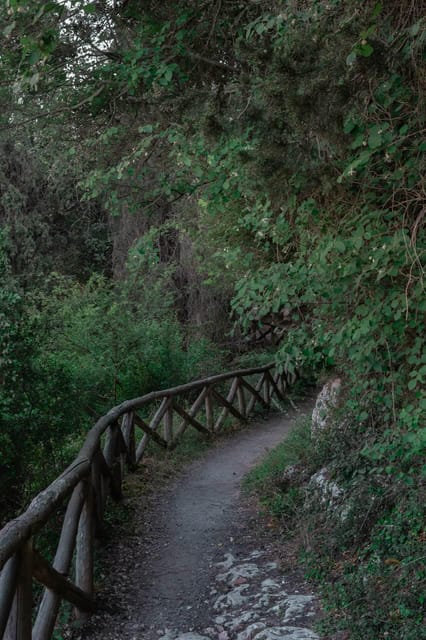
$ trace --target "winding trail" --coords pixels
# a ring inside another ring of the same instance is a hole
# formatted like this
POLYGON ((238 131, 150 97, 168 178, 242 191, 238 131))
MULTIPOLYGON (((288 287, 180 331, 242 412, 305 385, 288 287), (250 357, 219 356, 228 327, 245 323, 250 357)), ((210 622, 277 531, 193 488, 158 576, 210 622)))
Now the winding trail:
MULTIPOLYGON (((252 514, 240 495, 240 482, 249 469, 269 450, 285 438, 297 418, 311 411, 313 402, 308 400, 289 411, 255 423, 213 446, 202 458, 189 465, 179 477, 156 495, 149 506, 139 505, 136 529, 109 549, 108 586, 100 595, 104 610, 93 618, 83 633, 84 639, 157 640, 161 636, 171 640, 176 637, 197 640, 204 629, 203 638, 241 638, 222 615, 229 605, 221 605, 223 594, 237 593, 234 618, 250 605, 248 597, 237 596, 250 587, 243 568, 238 570, 238 559, 264 557, 248 572, 261 578, 256 588, 264 596, 260 585, 270 571, 280 572, 271 555, 270 543, 259 530, 253 530, 252 514), (229 576, 222 579, 219 573, 232 568, 229 576)), ((302 579, 293 577, 293 590, 299 594, 309 589, 302 579)), ((281 636, 291 638, 318 638, 313 632, 306 630, 307 635, 281 636)), ((284 595, 288 598, 288 584, 284 595)))

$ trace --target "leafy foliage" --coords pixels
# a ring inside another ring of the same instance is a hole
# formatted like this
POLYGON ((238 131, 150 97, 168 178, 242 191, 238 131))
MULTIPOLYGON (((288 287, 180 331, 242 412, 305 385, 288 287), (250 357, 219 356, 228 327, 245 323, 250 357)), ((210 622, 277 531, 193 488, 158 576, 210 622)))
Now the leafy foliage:
MULTIPOLYGON (((425 26, 423 2, 354 3, 347 0, 232 3, 193 2, 101 3, 76 0, 66 3, 10 0, 0 12, 4 41, 0 63, 2 125, 18 131, 14 166, 31 167, 24 179, 16 180, 4 159, 0 169, 3 217, 10 229, 9 258, 19 260, 22 248, 44 279, 53 269, 72 278, 54 277, 29 297, 13 283, 2 293, 3 323, 25 316, 6 331, 3 346, 10 379, 22 379, 24 366, 62 373, 64 390, 75 385, 84 401, 100 408, 110 400, 193 375, 198 357, 210 364, 211 348, 202 341, 191 347, 191 327, 177 328, 174 308, 187 325, 189 314, 181 311, 192 285, 200 292, 196 316, 213 301, 221 316, 227 315, 230 300, 238 330, 276 313, 286 318, 277 358, 282 366, 320 372, 331 368, 344 377, 347 430, 311 459, 334 467, 336 478, 347 486, 355 504, 351 518, 316 552, 328 560, 331 553, 351 554, 353 561, 330 589, 355 637, 376 639, 381 622, 391 638, 413 637, 421 603, 407 594, 409 581, 421 585, 416 568, 421 512, 414 506, 423 486, 426 354, 424 326, 425 188, 425 26), (53 246, 61 233, 52 233, 52 220, 73 235, 67 269, 62 266, 53 246), (378 616, 373 605, 362 623, 360 612, 366 597, 393 603, 378 616), (61 141, 58 163, 50 163, 52 138, 61 141), (112 266, 109 261, 106 213, 113 238, 112 266), (368 504, 375 517, 360 518, 362 504, 368 504), (386 564, 387 556, 398 559, 398 572, 386 564), (80 220, 87 220, 87 233, 81 233, 80 220), (84 269, 75 266, 89 253, 84 269), (111 265, 117 281, 107 280, 111 265), (68 177, 58 189, 61 172, 68 177), (44 336, 36 350, 35 335, 44 336), (36 253, 41 239, 43 259, 36 253), (44 194, 50 207, 43 211, 44 194)), ((331 525, 314 518, 329 533, 331 525)), ((206 334, 208 322, 197 325, 206 334)), ((21 264, 16 274, 29 271, 21 264)))

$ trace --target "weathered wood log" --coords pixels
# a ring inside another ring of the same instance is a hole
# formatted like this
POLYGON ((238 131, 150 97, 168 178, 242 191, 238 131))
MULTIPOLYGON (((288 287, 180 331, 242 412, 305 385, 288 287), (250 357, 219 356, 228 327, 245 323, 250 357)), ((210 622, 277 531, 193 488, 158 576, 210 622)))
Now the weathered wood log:
POLYGON ((276 381, 274 376, 270 373, 270 370, 265 373, 267 376, 272 389, 271 393, 271 395, 274 391, 278 399, 283 400, 284 400, 284 397, 276 381))
POLYGON ((117 422, 115 422, 109 426, 106 433, 106 440, 105 445, 103 451, 103 455, 108 466, 111 469, 117 455, 118 442, 118 426, 117 422))
POLYGON ((213 395, 219 403, 226 407, 231 414, 235 416, 238 420, 243 421, 245 420, 245 416, 238 411, 233 405, 232 403, 225 398, 215 389, 213 389, 212 392, 213 395))
POLYGON ((31 640, 32 622, 32 578, 33 556, 32 539, 28 539, 22 546, 19 552, 17 584, 14 598, 8 622, 4 636, 4 640, 31 640))
POLYGON ((138 465, 143 456, 144 452, 149 441, 149 436, 145 433, 138 445, 137 447, 136 454, 136 465, 138 465))
POLYGON ((99 447, 98 451, 95 455, 92 463, 91 474, 91 478, 94 494, 94 508, 96 535, 100 536, 103 530, 104 514, 106 499, 104 488, 102 467, 101 458, 108 470, 108 478, 110 478, 110 470, 106 464, 101 451, 99 447))
MULTIPOLYGON (((53 563, 53 568, 63 576, 68 575, 71 564, 76 541, 79 520, 85 496, 85 489, 82 481, 74 490, 70 500, 65 514, 60 537, 57 549, 53 563)), ((34 640, 50 640, 53 632, 60 605, 60 598, 56 592, 46 589, 43 595, 34 624, 32 638, 34 640)))
POLYGON ((122 435, 117 421, 116 421, 108 427, 106 434, 106 441, 103 451, 103 455, 110 472, 110 494, 114 500, 120 500, 122 496, 122 480, 120 456, 122 445, 121 441, 122 435))
POLYGON ((247 411, 249 414, 252 410, 257 400, 265 409, 268 409, 268 406, 264 399, 260 393, 261 387, 263 383, 262 377, 254 388, 249 382, 247 382, 243 377, 241 381, 244 387, 253 395, 249 402, 247 407, 247 411))
POLYGON ((163 419, 164 415, 171 403, 171 399, 169 396, 165 396, 162 401, 159 407, 155 413, 151 421, 149 422, 149 426, 152 431, 155 431, 161 423, 163 419))
POLYGON ((0 533, 0 568, 2 568, 5 562, 15 551, 21 547, 27 537, 36 532, 46 523, 50 516, 73 489, 76 484, 90 473, 90 462, 85 458, 79 457, 68 469, 46 489, 35 497, 24 514, 6 524, 0 533))
POLYGON ((134 417, 134 412, 129 412, 124 415, 122 420, 121 429, 126 445, 127 453, 126 460, 129 470, 133 470, 136 465, 136 448, 135 429, 133 415, 134 417))
POLYGON ((167 448, 167 442, 147 424, 146 424, 144 420, 135 413, 134 416, 134 422, 149 436, 158 444, 163 448, 167 448))
MULTIPOLYGON (((199 411, 205 400, 205 397, 208 389, 204 388, 192 405, 188 412, 191 417, 195 417, 199 411)), ((172 445, 172 447, 175 447, 178 441, 185 431, 188 425, 188 420, 183 419, 176 431, 172 445)))
MULTIPOLYGON (((218 418, 214 426, 214 432, 218 432, 229 413, 229 409, 225 406, 218 418)), ((237 376, 233 381, 230 389, 226 398, 228 403, 232 403, 235 397, 239 383, 237 376)))
POLYGON ((17 554, 14 554, 6 563, 1 573, 0 580, 0 638, 2 638, 6 628, 12 606, 16 588, 19 565, 19 559, 17 554))
POLYGON ((34 551, 33 558, 33 575, 36 580, 78 608, 79 611, 92 612, 95 610, 95 603, 94 599, 83 591, 83 590, 76 586, 60 573, 51 566, 38 552, 34 551))
POLYGON ((171 401, 168 406, 166 411, 164 415, 164 439, 169 447, 172 443, 173 437, 173 401, 171 401))
POLYGON ((237 394, 239 411, 246 419, 247 417, 247 412, 246 401, 245 397, 244 390, 241 383, 241 380, 238 376, 237 381, 238 379, 237 394))
POLYGON ((206 388, 205 393, 205 408, 206 422, 207 428, 211 433, 214 429, 214 414, 212 398, 211 388, 206 388))
POLYGON ((204 387, 201 392, 193 403, 188 413, 193 417, 197 416, 196 415, 200 410, 205 400, 206 396, 208 393, 208 387, 204 387))
POLYGON ((111 496, 116 500, 120 500, 122 497, 122 485, 125 473, 125 464, 127 452, 127 448, 120 426, 117 425, 116 447, 114 463, 112 469, 111 496))
MULTIPOLYGON (((79 588, 89 597, 93 597, 94 552, 94 529, 93 506, 93 491, 90 482, 87 482, 85 486, 85 500, 79 520, 76 548, 75 579, 76 585, 79 588)), ((82 609, 76 608, 75 613, 77 619, 84 621, 88 618, 87 611, 82 609)))
POLYGON ((271 398, 270 391, 270 387, 269 380, 267 376, 267 372, 263 372, 263 397, 267 406, 269 407, 271 398))
POLYGON ((211 432, 203 425, 197 420, 193 417, 187 412, 181 406, 174 402, 173 406, 174 410, 189 423, 193 426, 199 431, 207 435, 211 435, 211 432))

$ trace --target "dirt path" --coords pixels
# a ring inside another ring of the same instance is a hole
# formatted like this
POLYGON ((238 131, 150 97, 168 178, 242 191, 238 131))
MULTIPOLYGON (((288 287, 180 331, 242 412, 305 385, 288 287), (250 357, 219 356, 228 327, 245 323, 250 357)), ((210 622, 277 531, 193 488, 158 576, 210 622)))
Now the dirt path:
POLYGON ((190 465, 177 479, 155 498, 155 502, 147 509, 139 511, 135 531, 110 548, 111 561, 108 570, 108 587, 100 595, 105 609, 101 615, 94 617, 82 635, 86 639, 158 640, 162 636, 167 640, 178 637, 187 640, 210 638, 247 640, 269 638, 309 639, 318 637, 305 626, 314 615, 314 600, 300 576, 288 576, 285 588, 276 586, 284 584, 274 556, 273 543, 259 530, 253 530, 255 516, 240 495, 240 481, 247 472, 266 452, 284 439, 297 417, 310 411, 313 402, 307 400, 297 408, 257 423, 214 447, 200 460, 190 465), (261 631, 277 627, 284 619, 288 630, 300 629, 295 635, 256 636, 261 631), (295 627, 294 621, 282 614, 289 597, 293 597, 292 605, 304 625, 295 627), (276 603, 281 598, 275 621, 272 615, 272 596, 268 589, 270 580, 276 603), (244 624, 248 627, 255 625, 248 635, 244 635, 244 624), (257 605, 257 614, 247 617, 248 609, 255 611, 257 605), (241 624, 233 624, 242 617, 241 624))

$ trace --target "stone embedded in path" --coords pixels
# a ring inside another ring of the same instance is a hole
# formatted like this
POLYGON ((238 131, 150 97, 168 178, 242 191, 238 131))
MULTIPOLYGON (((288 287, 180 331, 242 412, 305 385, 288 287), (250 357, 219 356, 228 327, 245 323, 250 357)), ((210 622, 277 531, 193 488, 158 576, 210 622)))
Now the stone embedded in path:
POLYGON ((312 604, 314 597, 309 595, 292 595, 287 597, 286 610, 284 618, 284 622, 287 623, 293 621, 297 618, 303 615, 308 615, 312 612, 306 612, 306 608, 312 604))
POLYGON ((237 640, 252 640, 256 637, 259 632, 265 630, 266 624, 262 622, 258 622, 249 625, 245 630, 238 634, 237 640))
POLYGON ((242 592, 248 589, 248 585, 244 584, 235 588, 231 591, 221 596, 215 601, 214 606, 214 610, 220 610, 228 608, 234 608, 240 606, 246 602, 248 598, 248 596, 243 595, 242 592))
POLYGON ((234 618, 227 622, 226 622, 225 626, 232 632, 243 629, 242 628, 250 622, 256 621, 259 616, 256 612, 252 611, 247 611, 234 618))
POLYGON ((252 636, 251 640, 320 640, 319 636, 311 630, 306 628, 285 626, 281 627, 274 627, 266 629, 252 636))
POLYGON ((231 585, 235 583, 238 578, 251 578, 259 574, 259 569, 257 565, 251 563, 249 564, 242 564, 231 568, 227 571, 216 576, 216 581, 222 582, 226 582, 231 585))
POLYGON ((225 554, 225 560, 221 562, 216 564, 217 567, 221 567, 222 569, 226 570, 230 569, 233 565, 235 561, 235 560, 234 556, 230 553, 226 553, 228 554, 225 554))
POLYGON ((264 579, 261 584, 262 592, 271 593, 269 592, 279 591, 282 595, 283 591, 282 585, 278 583, 278 582, 271 579, 264 579))
POLYGON ((285 596, 274 603, 274 604, 269 610, 269 612, 283 617, 283 622, 286 623, 293 622, 302 616, 306 616, 310 617, 312 614, 312 607, 316 599, 311 595, 293 595, 279 594, 285 596))
POLYGON ((215 619, 217 632, 209 635, 213 640, 221 640, 226 634, 229 640, 319 640, 319 636, 309 628, 302 625, 315 614, 315 597, 311 594, 303 593, 303 584, 291 587, 291 582, 280 575, 277 563, 268 561, 261 552, 256 552, 239 561, 229 553, 225 555, 225 560, 215 565, 221 571, 215 578, 219 589, 226 591, 215 600, 214 609, 221 612, 215 619), (246 582, 235 587, 235 583, 240 580, 246 582))
POLYGON ((165 635, 160 637, 159 640, 211 640, 209 637, 201 635, 197 633, 190 632, 179 634, 179 632, 173 631, 168 631, 165 635))

